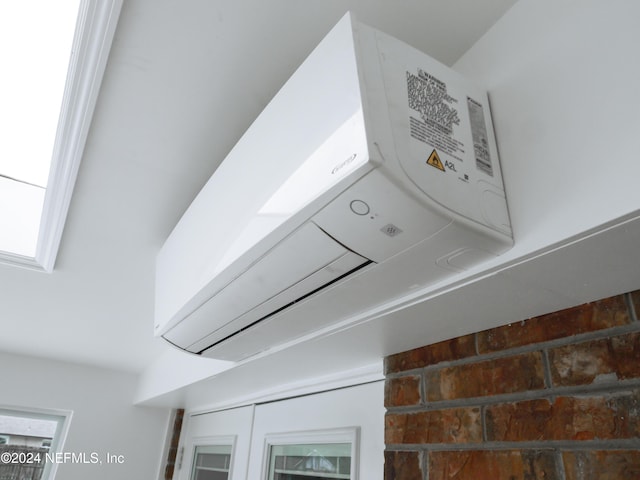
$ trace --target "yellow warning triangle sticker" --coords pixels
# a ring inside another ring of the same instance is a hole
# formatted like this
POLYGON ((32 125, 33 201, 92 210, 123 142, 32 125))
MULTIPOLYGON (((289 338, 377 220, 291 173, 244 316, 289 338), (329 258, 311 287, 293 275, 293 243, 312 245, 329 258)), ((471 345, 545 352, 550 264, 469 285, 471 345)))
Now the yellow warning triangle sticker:
POLYGON ((426 163, 429 165, 434 167, 444 172, 445 172, 445 168, 438 155, 435 149, 434 149, 430 155, 426 163))

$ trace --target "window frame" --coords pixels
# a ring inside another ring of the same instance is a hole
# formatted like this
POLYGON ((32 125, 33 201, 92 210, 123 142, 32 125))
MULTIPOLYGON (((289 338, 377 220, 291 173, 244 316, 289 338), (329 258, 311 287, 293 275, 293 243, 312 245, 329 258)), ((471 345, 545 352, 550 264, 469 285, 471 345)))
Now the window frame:
POLYGON ((359 458, 360 436, 360 427, 345 427, 341 428, 274 433, 266 435, 263 446, 263 460, 262 465, 261 480, 268 480, 270 459, 272 446, 288 445, 339 444, 349 443, 351 446, 351 463, 350 480, 359 480, 359 458))
MULTIPOLYGON (((57 422, 56 429, 49 448, 49 455, 54 454, 62 451, 67 438, 73 413, 71 410, 51 409, 26 407, 11 405, 0 405, 0 415, 13 416, 43 420, 52 420, 57 422)), ((45 461, 45 464, 42 475, 41 480, 54 480, 57 472, 58 463, 45 461)))
POLYGON ((195 468, 197 447, 216 446, 231 446, 231 450, 228 474, 228 479, 232 479, 234 465, 237 436, 235 435, 215 435, 213 436, 205 436, 193 437, 189 443, 189 447, 190 457, 188 479, 192 480, 195 468))

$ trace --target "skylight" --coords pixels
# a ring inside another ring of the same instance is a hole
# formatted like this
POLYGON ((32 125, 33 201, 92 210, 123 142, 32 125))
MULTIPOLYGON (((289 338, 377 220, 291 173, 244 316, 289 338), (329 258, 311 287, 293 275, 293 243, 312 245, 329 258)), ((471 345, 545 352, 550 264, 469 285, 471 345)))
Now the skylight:
POLYGON ((3 61, 4 74, 0 91, 0 130, 2 134, 0 142, 0 250, 35 258, 37 241, 44 198, 52 157, 54 144, 80 0, 59 2, 47 0, 31 0, 27 2, 3 2, 0 6, 0 57, 3 61))
POLYGON ((47 0, 14 1, 0 4, 0 55, 3 71, 0 96, 0 262, 48 271, 52 270, 94 107, 121 5, 123 0, 66 0, 62 2, 47 0))

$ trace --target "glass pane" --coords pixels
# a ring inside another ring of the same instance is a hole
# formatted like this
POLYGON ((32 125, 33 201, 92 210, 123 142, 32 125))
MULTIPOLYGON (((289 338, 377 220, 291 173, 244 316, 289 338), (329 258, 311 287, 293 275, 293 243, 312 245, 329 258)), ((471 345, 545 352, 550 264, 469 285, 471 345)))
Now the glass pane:
POLYGON ((219 468, 223 469, 228 467, 230 456, 229 454, 211 454, 201 453, 199 457, 198 465, 204 467, 215 468, 219 468))
POLYGON ((197 470, 194 480, 228 480, 228 471, 222 472, 217 471, 201 470, 197 470))
POLYGON ((351 444, 347 443, 341 444, 319 444, 297 445, 274 445, 270 447, 269 480, 308 480, 334 478, 350 479, 351 461, 351 444))
POLYGON ((195 447, 194 459, 191 480, 227 480, 231 461, 231 457, 232 445, 204 445, 195 447))

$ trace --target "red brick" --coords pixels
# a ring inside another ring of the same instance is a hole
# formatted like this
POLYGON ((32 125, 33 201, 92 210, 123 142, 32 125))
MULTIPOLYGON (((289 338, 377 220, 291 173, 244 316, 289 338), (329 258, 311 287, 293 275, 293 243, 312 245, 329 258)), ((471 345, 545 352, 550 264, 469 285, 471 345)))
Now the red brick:
POLYGON ((631 295, 631 301, 633 308, 635 312, 635 319, 638 320, 640 319, 640 290, 636 290, 638 291, 631 292, 630 297, 631 295))
POLYGON ((584 385, 599 381, 640 378, 640 333, 636 332, 607 339, 602 339, 564 346, 550 350, 549 354, 553 384, 561 386, 576 385, 584 385))
POLYGON ((465 358, 476 354, 475 345, 475 340, 473 334, 449 340, 389 356, 385 360, 385 373, 394 373, 423 367, 439 363, 445 361, 450 361, 465 358))
POLYGON ((478 333, 478 352, 482 354, 551 340, 627 324, 631 321, 624 297, 620 295, 541 316, 520 322, 478 333))
POLYGON ((526 450, 522 451, 464 451, 452 452, 448 451, 430 452, 428 457, 429 469, 429 480, 524 480, 537 479, 554 480, 559 479, 558 470, 554 454, 550 451, 542 450, 526 450))
POLYGON ((488 441, 537 441, 570 440, 578 441, 598 439, 604 440, 640 437, 640 420, 638 416, 640 404, 640 392, 607 397, 559 397, 553 403, 544 399, 533 400, 489 406, 486 412, 486 433, 488 441))
POLYGON ((385 407, 412 406, 420 404, 421 399, 420 390, 420 376, 405 376, 401 377, 385 380, 385 407))
POLYGON ((415 413, 387 414, 385 418, 385 444, 418 444, 441 443, 476 443, 482 441, 481 410, 475 407, 427 411, 415 413))
POLYGON ((640 452, 637 450, 622 451, 606 451, 564 452, 562 456, 567 480, 600 479, 608 479, 612 480, 619 479, 640 479, 640 452))
POLYGON ((167 480, 172 480, 173 478, 174 472, 174 468, 175 468, 174 464, 167 464, 165 467, 164 479, 167 480))
POLYGON ((422 480, 423 476, 421 464, 421 453, 417 452, 403 452, 385 451, 384 480, 422 480))
MULTIPOLYGON (((179 443, 180 436, 184 415, 184 409, 176 409, 173 427, 171 442, 171 447, 177 448, 179 443)), ((170 455, 169 460, 171 461, 175 461, 175 454, 172 458, 170 455)))
POLYGON ((451 367, 447 367, 427 373, 427 401, 447 400, 485 396, 518 392, 545 388, 542 357, 540 352, 530 352, 530 353, 451 367))

